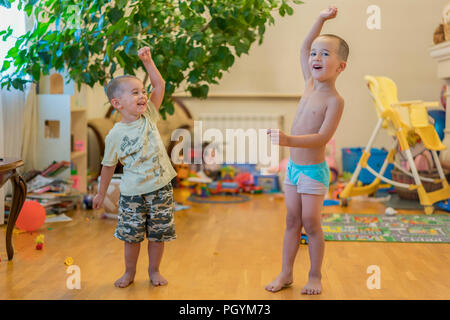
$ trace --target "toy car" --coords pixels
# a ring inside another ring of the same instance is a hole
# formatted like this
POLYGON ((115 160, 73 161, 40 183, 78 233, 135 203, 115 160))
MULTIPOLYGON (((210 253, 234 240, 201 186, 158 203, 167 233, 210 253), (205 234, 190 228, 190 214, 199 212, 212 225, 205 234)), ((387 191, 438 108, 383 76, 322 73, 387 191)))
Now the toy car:
POLYGON ((308 238, 306 234, 302 233, 300 239, 301 244, 308 244, 308 238))

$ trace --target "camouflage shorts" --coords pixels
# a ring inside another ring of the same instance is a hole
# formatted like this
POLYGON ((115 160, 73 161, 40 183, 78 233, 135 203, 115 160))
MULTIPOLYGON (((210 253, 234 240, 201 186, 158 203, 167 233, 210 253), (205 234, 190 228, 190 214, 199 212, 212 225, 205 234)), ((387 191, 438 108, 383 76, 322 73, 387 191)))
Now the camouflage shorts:
POLYGON ((136 243, 144 241, 145 233, 149 241, 154 241, 163 242, 172 240, 176 238, 173 213, 174 212, 173 191, 171 183, 153 192, 136 196, 130 196, 120 195, 119 206, 118 224, 114 236, 119 239, 128 242, 136 243))

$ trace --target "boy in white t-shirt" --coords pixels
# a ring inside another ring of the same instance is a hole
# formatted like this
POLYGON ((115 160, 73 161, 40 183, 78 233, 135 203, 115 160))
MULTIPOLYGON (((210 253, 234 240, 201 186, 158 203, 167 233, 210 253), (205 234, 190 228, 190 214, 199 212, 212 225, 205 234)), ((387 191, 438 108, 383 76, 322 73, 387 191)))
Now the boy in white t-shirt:
POLYGON ((176 238, 173 219, 174 205, 171 181, 176 175, 159 134, 156 123, 159 118, 158 110, 164 98, 165 82, 155 65, 153 61, 148 47, 144 47, 137 52, 148 73, 153 88, 149 102, 143 82, 134 76, 126 75, 112 79, 107 87, 107 95, 111 104, 121 115, 122 120, 114 125, 105 140, 105 150, 99 190, 93 201, 93 208, 98 209, 102 207, 106 192, 119 160, 123 165, 123 174, 120 186, 120 193, 118 223, 114 236, 119 239, 124 241, 125 265, 126 269, 124 275, 115 282, 115 287, 125 288, 134 281, 137 260, 139 255, 140 245, 146 235, 148 239, 149 275, 151 283, 156 286, 167 285, 167 280, 158 272, 164 249, 164 242, 172 240, 176 238))

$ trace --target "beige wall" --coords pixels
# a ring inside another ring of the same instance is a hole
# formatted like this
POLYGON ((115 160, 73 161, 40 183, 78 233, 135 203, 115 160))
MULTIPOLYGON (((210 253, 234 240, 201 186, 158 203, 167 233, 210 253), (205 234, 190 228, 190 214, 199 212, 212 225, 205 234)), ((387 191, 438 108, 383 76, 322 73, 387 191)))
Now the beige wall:
MULTIPOLYGON (((442 82, 436 77, 436 64, 429 55, 429 47, 432 46, 433 32, 440 22, 442 9, 449 0, 336 0, 332 2, 323 0, 306 0, 304 5, 295 5, 295 12, 293 16, 281 18, 277 16, 275 25, 268 28, 262 46, 253 45, 249 55, 237 59, 234 66, 223 78, 220 84, 210 89, 212 94, 276 94, 298 95, 302 93, 304 86, 299 60, 299 49, 303 39, 320 10, 334 3, 339 9, 338 17, 325 25, 323 33, 336 33, 346 39, 350 47, 350 55, 347 69, 339 78, 337 84, 338 89, 345 100, 345 111, 340 125, 335 136, 338 148, 365 145, 375 125, 376 117, 362 77, 367 74, 384 75, 392 78, 398 85, 400 100, 420 99, 425 100, 438 100, 442 82), (381 30, 369 30, 366 26, 367 6, 377 4, 381 10, 381 30)), ((185 102, 195 116, 203 112, 214 112, 277 113, 285 115, 286 131, 290 129, 299 99, 287 98, 274 99, 248 98, 213 98, 203 101, 187 98, 185 102)), ((90 118, 102 116, 106 110, 103 88, 97 87, 87 93, 90 118)), ((383 134, 375 145, 388 147, 389 138, 383 134)))

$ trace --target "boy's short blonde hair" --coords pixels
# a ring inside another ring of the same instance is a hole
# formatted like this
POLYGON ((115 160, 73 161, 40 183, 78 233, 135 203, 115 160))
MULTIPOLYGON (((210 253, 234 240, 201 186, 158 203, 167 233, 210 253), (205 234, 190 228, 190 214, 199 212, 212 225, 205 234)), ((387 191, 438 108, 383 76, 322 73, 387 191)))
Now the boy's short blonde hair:
POLYGON ((349 54, 349 47, 346 41, 340 37, 336 35, 332 34, 322 34, 324 35, 320 35, 320 37, 324 37, 333 39, 337 40, 339 44, 338 51, 338 55, 343 61, 347 62, 347 61, 349 54))
POLYGON ((108 84, 106 88, 106 94, 110 103, 111 103, 111 100, 119 95, 121 90, 121 85, 125 82, 131 79, 135 79, 141 81, 140 79, 135 76, 131 75, 123 75, 112 79, 108 84))

